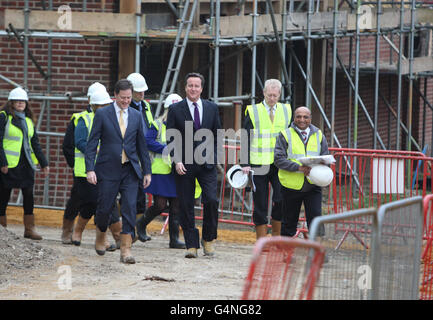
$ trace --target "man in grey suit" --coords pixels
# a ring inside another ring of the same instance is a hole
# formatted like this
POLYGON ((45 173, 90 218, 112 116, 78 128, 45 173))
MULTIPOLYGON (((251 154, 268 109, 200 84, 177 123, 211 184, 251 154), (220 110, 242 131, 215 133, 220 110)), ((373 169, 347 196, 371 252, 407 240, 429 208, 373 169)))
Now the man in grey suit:
POLYGON ((98 184, 98 204, 95 216, 96 234, 95 248, 97 253, 102 256, 105 252, 105 233, 107 229, 112 209, 119 191, 122 198, 122 224, 120 256, 120 262, 131 264, 135 262, 130 250, 132 242, 135 236, 136 202, 139 183, 145 188, 151 183, 151 164, 145 140, 142 121, 140 112, 129 107, 132 95, 132 85, 127 79, 121 79, 114 86, 115 102, 96 111, 85 154, 86 170, 89 183, 98 184))

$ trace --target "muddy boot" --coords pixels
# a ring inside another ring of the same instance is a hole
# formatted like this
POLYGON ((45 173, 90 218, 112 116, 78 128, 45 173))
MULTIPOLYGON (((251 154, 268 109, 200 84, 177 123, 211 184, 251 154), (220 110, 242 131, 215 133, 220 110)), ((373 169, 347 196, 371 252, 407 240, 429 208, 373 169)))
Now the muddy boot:
POLYGON ((169 244, 169 248, 181 249, 185 249, 186 247, 185 243, 180 241, 179 240, 179 223, 175 214, 171 213, 169 215, 169 222, 168 220, 169 226, 169 239, 170 237, 169 244))
POLYGON ((135 260, 131 253, 132 239, 131 235, 129 234, 121 234, 120 237, 121 237, 120 258, 120 262, 127 264, 135 264, 135 260))
POLYGON ((257 240, 262 237, 266 237, 267 235, 267 226, 265 223, 264 225, 260 225, 256 226, 256 238, 257 240))
POLYGON ((120 232, 121 234, 122 228, 122 222, 120 221, 117 222, 112 224, 109 228, 112 234, 113 239, 114 239, 116 244, 110 246, 110 250, 108 251, 113 251, 117 249, 120 249, 121 241, 120 232), (114 250, 111 249, 115 248, 114 249, 114 250))
POLYGON ((0 216, 0 225, 4 227, 5 229, 7 226, 7 217, 5 214, 4 216, 0 216))
POLYGON ((29 215, 24 215, 23 219, 25 231, 24 229, 24 238, 28 238, 34 240, 42 240, 42 236, 39 235, 35 230, 35 219, 33 214, 29 215))
POLYGON ((150 206, 146 211, 142 217, 137 220, 136 225, 137 232, 138 238, 141 242, 145 242, 151 240, 151 237, 147 235, 146 228, 149 223, 157 216, 162 212, 155 207, 156 206, 150 206))
POLYGON ((80 216, 78 216, 77 222, 73 231, 72 238, 72 243, 77 246, 80 246, 82 238, 82 234, 87 224, 90 219, 85 219, 80 216))
POLYGON ((61 238, 62 244, 72 244, 72 236, 74 224, 74 220, 68 220, 70 219, 63 218, 62 233, 61 238))
POLYGON ((96 230, 95 249, 96 253, 101 256, 105 254, 106 248, 106 232, 102 232, 96 225, 96 230))

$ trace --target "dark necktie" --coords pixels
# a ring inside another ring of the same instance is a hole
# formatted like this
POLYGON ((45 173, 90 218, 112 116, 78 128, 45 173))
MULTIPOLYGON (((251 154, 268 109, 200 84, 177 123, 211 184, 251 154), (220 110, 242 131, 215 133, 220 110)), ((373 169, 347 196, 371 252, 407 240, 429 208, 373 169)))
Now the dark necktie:
POLYGON ((305 131, 301 131, 303 139, 304 145, 306 143, 307 139, 307 132, 305 131))
POLYGON ((201 125, 200 124, 200 116, 197 103, 194 102, 193 104, 194 106, 194 126, 196 130, 200 129, 201 125))

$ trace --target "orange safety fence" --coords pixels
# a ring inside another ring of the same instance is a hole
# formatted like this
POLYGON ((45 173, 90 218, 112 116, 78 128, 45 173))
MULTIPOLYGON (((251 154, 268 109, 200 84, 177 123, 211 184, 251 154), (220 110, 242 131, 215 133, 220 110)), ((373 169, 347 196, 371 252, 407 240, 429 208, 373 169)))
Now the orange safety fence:
POLYGON ((246 279, 242 296, 242 300, 308 300, 313 299, 315 284, 319 277, 324 258, 325 250, 323 246, 316 242, 302 239, 295 239, 287 237, 272 237, 270 238, 260 238, 257 242, 255 246, 252 259, 246 279))

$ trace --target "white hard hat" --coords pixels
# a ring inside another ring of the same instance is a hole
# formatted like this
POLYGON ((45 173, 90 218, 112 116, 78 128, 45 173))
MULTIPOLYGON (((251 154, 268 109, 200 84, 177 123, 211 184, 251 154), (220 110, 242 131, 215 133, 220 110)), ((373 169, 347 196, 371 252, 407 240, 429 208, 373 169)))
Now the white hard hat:
POLYGON ((106 91, 106 87, 100 83, 98 82, 96 82, 94 83, 88 87, 87 97, 90 98, 93 93, 101 90, 106 91))
POLYGON ((93 93, 90 97, 90 104, 93 105, 102 105, 112 103, 113 101, 110 97, 110 95, 105 90, 101 90, 93 93))
POLYGON ((145 79, 141 74, 137 73, 132 73, 126 78, 132 83, 133 87, 133 90, 137 92, 143 92, 149 89, 146 83, 145 79))
POLYGON ((318 186, 323 187, 330 185, 334 177, 332 169, 327 166, 323 165, 313 165, 311 169, 308 177, 312 183, 318 186))
POLYGON ((27 101, 29 100, 28 97, 27 93, 23 88, 19 87, 16 88, 10 91, 8 98, 8 100, 14 100, 27 101))
POLYGON ((166 98, 164 104, 164 108, 168 108, 171 104, 178 102, 182 100, 182 97, 175 93, 172 93, 166 98))
POLYGON ((232 187, 237 189, 241 189, 245 188, 248 184, 249 180, 248 175, 243 173, 242 168, 242 167, 238 165, 233 165, 227 172, 226 177, 229 183, 232 187))

